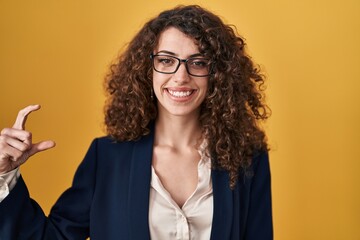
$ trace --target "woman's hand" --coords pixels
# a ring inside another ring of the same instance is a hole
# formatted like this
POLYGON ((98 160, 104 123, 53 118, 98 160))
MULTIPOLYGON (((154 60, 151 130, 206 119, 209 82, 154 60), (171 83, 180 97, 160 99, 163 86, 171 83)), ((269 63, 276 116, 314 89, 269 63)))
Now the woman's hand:
POLYGON ((25 125, 28 115, 32 112, 40 109, 40 105, 31 105, 19 111, 18 115, 16 119, 15 123, 12 128, 5 128, 1 131, 0 136, 0 174, 8 172, 16 168, 22 164, 31 156, 37 153, 51 148, 55 146, 55 142, 51 141, 52 140, 38 142, 33 144, 32 141, 32 136, 31 132, 25 131, 25 125))

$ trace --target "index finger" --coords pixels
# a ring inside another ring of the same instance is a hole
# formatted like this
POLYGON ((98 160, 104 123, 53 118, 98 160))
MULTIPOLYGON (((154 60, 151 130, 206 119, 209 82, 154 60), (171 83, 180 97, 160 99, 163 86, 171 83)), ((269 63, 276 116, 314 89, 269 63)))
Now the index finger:
POLYGON ((27 117, 30 113, 39 109, 40 109, 40 105, 30 105, 24 108, 25 109, 20 110, 18 114, 15 122, 13 126, 13 128, 21 130, 25 130, 25 125, 27 118, 27 117))

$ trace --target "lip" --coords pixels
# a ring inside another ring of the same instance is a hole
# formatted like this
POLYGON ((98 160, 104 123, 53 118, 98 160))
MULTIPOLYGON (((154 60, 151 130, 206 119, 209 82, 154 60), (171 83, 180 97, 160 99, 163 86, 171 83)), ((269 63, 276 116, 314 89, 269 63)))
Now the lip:
POLYGON ((185 87, 167 87, 165 88, 164 89, 164 93, 171 99, 176 102, 185 102, 189 101, 196 95, 197 91, 196 89, 185 87))

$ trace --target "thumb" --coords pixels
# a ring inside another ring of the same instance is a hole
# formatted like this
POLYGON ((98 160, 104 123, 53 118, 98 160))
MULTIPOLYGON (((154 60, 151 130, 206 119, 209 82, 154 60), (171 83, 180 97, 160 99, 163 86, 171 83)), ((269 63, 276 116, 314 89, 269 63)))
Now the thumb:
POLYGON ((33 144, 30 150, 29 151, 29 157, 39 152, 47 150, 56 146, 55 142, 51 140, 46 140, 48 141, 43 141, 33 144))

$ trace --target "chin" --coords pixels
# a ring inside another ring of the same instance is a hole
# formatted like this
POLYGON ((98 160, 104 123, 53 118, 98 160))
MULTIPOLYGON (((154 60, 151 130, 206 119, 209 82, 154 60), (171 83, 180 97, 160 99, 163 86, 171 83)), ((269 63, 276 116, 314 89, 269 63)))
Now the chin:
POLYGON ((199 107, 181 106, 172 106, 168 107, 162 107, 162 110, 166 112, 167 112, 167 114, 178 117, 188 117, 198 115, 200 111, 199 112, 200 108, 199 107))

